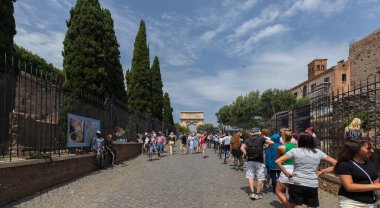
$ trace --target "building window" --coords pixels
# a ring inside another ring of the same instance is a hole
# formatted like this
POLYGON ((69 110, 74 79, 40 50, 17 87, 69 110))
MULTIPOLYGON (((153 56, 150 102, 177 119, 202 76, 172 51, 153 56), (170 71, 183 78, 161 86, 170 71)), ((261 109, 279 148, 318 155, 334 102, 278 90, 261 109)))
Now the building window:
POLYGON ((314 91, 316 87, 316 83, 315 83, 311 85, 311 91, 314 91))
POLYGON ((303 97, 306 97, 307 95, 307 88, 306 84, 303 88, 302 93, 303 91, 303 97))
POLYGON ((330 83, 329 82, 329 77, 325 77, 327 78, 324 78, 324 82, 330 83))
POLYGON ((298 96, 298 93, 296 92, 295 91, 293 95, 296 97, 298 96))
POLYGON ((346 82, 347 79, 346 74, 342 74, 342 82, 346 82))

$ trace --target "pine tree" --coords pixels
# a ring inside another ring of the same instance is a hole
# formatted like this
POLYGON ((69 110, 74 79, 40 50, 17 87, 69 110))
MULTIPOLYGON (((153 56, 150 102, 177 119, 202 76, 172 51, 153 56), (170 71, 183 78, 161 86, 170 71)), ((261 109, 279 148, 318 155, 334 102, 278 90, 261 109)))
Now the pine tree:
POLYGON ((151 114, 151 101, 152 100, 151 93, 151 79, 150 72, 149 49, 147 43, 145 22, 141 19, 139 30, 136 36, 134 47, 131 70, 128 72, 127 89, 127 94, 128 106, 140 112, 151 114))
POLYGON ((163 101, 163 84, 162 82, 160 69, 159 60, 157 56, 155 56, 152 67, 151 67, 152 87, 152 99, 151 99, 153 102, 151 106, 152 106, 152 117, 154 117, 162 121, 163 115, 162 117, 163 101))
POLYGON ((64 84, 72 89, 73 89, 75 94, 78 94, 80 89, 99 96, 104 96, 107 91, 106 78, 107 80, 106 63, 106 56, 104 47, 104 43, 106 35, 104 24, 104 16, 98 0, 78 0, 70 12, 70 18, 67 22, 68 29, 64 40, 63 63, 64 71, 66 79, 64 84))
POLYGON ((13 3, 14 5, 15 0, 0 0, 0 56, 4 61, 4 57, 5 53, 10 57, 13 53, 13 39, 16 33, 16 26, 14 16, 14 8, 13 3))
POLYGON ((124 78, 122 68, 120 61, 120 56, 119 45, 116 37, 114 28, 113 21, 111 14, 108 9, 103 9, 104 20, 106 36, 104 39, 105 41, 105 46, 104 46, 106 58, 106 65, 107 79, 106 79, 109 92, 112 92, 117 97, 122 100, 126 100, 126 94, 125 89, 124 78))
POLYGON ((165 91, 163 98, 163 105, 164 113, 163 118, 165 123, 170 123, 168 124, 174 125, 173 114, 172 116, 173 110, 173 108, 171 106, 170 98, 168 93, 166 92, 165 91))

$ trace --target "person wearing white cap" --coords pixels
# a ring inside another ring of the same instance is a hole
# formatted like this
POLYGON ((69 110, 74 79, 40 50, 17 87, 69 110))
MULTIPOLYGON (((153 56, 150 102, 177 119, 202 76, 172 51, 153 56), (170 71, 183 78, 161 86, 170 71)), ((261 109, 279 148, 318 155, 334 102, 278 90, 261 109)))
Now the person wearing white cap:
POLYGON ((247 156, 247 168, 246 177, 248 181, 251 192, 252 193, 248 196, 252 199, 261 199, 262 195, 261 191, 263 184, 263 182, 266 178, 266 170, 263 158, 263 154, 264 144, 272 145, 274 142, 269 139, 260 136, 262 132, 258 131, 254 131, 256 132, 250 133, 250 138, 246 139, 242 145, 240 150, 244 153, 242 154, 247 156), (254 182, 254 178, 255 174, 257 177, 257 188, 255 193, 254 182))

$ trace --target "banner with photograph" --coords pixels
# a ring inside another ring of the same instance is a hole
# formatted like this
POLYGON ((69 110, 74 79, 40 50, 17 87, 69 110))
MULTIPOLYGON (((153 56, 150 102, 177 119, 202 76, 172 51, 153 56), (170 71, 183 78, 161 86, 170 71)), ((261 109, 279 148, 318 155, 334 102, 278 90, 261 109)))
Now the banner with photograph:
POLYGON ((100 121, 98 120, 93 119, 80 116, 72 114, 68 114, 67 143, 67 147, 88 147, 91 145, 92 139, 95 135, 96 131, 100 131, 100 121))

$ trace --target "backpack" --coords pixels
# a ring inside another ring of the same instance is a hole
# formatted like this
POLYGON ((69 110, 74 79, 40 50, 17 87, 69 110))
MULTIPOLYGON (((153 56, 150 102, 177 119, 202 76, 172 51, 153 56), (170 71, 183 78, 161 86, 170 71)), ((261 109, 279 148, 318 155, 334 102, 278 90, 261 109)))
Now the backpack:
POLYGON ((253 137, 255 138, 250 138, 248 143, 246 153, 247 153, 247 157, 249 160, 256 159, 262 157, 263 153, 263 144, 261 139, 259 138, 261 137, 253 137))
POLYGON ((349 131, 347 133, 347 138, 351 138, 360 137, 361 136, 361 132, 359 131, 349 129, 349 131))

